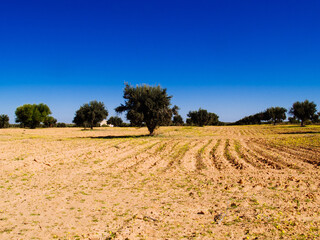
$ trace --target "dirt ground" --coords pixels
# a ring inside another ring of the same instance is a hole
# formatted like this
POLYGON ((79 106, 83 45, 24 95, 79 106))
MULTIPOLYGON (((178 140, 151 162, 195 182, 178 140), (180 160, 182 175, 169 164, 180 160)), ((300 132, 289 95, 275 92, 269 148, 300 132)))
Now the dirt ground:
POLYGON ((98 128, 92 131, 84 131, 78 128, 44 129, 0 129, 0 239, 180 239, 319 239, 320 211, 319 181, 320 149, 320 127, 314 126, 302 128, 293 126, 229 126, 225 127, 162 127, 157 130, 157 136, 148 137, 146 128, 98 128))

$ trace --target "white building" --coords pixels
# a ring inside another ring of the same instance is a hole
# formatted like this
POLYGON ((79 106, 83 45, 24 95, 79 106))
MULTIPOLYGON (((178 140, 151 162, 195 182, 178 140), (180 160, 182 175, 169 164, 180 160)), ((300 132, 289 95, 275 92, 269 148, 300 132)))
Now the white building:
POLYGON ((106 119, 100 122, 100 127, 104 125, 107 125, 107 120, 106 119))

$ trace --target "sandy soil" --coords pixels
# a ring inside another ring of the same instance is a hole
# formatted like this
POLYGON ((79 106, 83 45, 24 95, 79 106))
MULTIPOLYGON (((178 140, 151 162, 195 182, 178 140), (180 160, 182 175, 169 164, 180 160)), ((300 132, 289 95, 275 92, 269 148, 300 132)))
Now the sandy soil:
POLYGON ((239 127, 161 127, 153 137, 146 136, 147 130, 143 128, 100 128, 93 131, 83 131, 78 128, 52 129, 0 129, 0 239, 216 239, 320 239, 319 233, 320 215, 319 181, 320 149, 319 144, 320 128, 307 128, 268 126, 241 126, 239 127))

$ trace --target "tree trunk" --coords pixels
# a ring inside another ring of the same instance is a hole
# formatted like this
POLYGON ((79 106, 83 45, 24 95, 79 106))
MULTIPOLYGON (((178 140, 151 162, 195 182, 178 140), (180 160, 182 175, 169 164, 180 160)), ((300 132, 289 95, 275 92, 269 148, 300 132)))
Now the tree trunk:
POLYGON ((149 135, 153 135, 154 133, 154 129, 155 131, 156 126, 151 125, 147 125, 147 127, 149 131, 149 135))
POLYGON ((154 129, 152 128, 148 128, 149 132, 149 135, 153 135, 154 133, 154 129))

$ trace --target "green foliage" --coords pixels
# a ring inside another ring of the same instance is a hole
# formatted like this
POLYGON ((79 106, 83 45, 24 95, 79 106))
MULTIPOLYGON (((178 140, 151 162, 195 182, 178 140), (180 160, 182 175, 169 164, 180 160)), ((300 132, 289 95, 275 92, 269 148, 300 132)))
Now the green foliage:
POLYGON ((171 109, 173 116, 172 122, 171 124, 175 126, 180 126, 184 125, 184 122, 182 117, 181 116, 178 112, 180 109, 178 106, 174 105, 175 106, 171 109))
POLYGON ((305 126, 304 125, 307 120, 314 120, 317 118, 316 111, 316 105, 314 102, 310 102, 307 100, 303 101, 305 102, 298 102, 298 101, 294 103, 289 113, 295 117, 296 118, 300 120, 301 124, 301 126, 305 126))
POLYGON ((176 105, 175 104, 171 110, 173 115, 175 115, 175 116, 179 114, 178 111, 181 109, 176 105))
POLYGON ((262 121, 266 121, 270 120, 270 118, 267 114, 266 111, 264 112, 260 112, 256 114, 248 116, 245 117, 239 120, 234 123, 236 125, 244 125, 257 124, 261 124, 262 121))
POLYGON ((123 125, 123 121, 120 117, 114 116, 116 117, 110 117, 108 121, 109 124, 111 124, 116 127, 122 127, 123 125))
POLYGON ((234 123, 236 125, 242 125, 261 124, 263 120, 265 122, 270 121, 274 124, 279 123, 286 119, 286 114, 287 110, 285 108, 281 107, 272 107, 262 112, 256 113, 257 114, 247 116, 239 120, 234 123))
POLYGON ((299 122, 299 120, 295 117, 289 117, 288 119, 289 123, 294 124, 298 124, 299 122))
POLYGON ((184 125, 184 122, 181 116, 179 114, 174 116, 173 117, 173 121, 172 122, 174 126, 180 126, 184 125))
POLYGON ((313 123, 319 123, 320 121, 320 112, 316 113, 318 114, 315 114, 312 120, 313 123))
POLYGON ((106 110, 103 102, 92 101, 90 102, 85 104, 81 106, 79 110, 76 111, 75 116, 73 121, 77 126, 81 126, 85 128, 89 126, 91 129, 103 120, 108 116, 108 111, 106 110))
POLYGON ((59 123, 61 122, 57 123, 57 127, 62 128, 68 127, 67 126, 67 124, 65 123, 59 123))
POLYGON ((46 127, 55 127, 57 123, 57 119, 53 118, 55 117, 49 116, 45 118, 43 122, 45 128, 46 127))
POLYGON ((15 112, 16 116, 16 122, 22 124, 20 125, 24 127, 35 128, 41 125, 40 124, 40 123, 45 121, 49 116, 51 114, 51 110, 49 108, 46 104, 41 103, 39 104, 26 104, 17 108, 15 112))
POLYGON ((187 119, 187 124, 192 125, 202 126, 207 125, 218 125, 219 123, 219 119, 218 121, 219 116, 214 113, 211 113, 206 110, 200 108, 198 111, 189 111, 188 115, 186 116, 190 117, 187 119))
POLYGON ((286 109, 282 107, 270 107, 272 108, 268 108, 265 112, 265 116, 266 115, 268 119, 266 120, 271 120, 274 124, 279 123, 286 119, 286 115, 287 109, 286 109))
POLYGON ((8 115, 3 114, 1 115, 0 116, 0 128, 8 128, 9 126, 9 119, 8 115))
POLYGON ((170 109, 170 101, 172 97, 167 95, 167 90, 163 89, 159 86, 155 86, 143 85, 134 87, 126 84, 124 91, 125 104, 122 104, 114 110, 119 113, 126 112, 126 117, 131 123, 131 125, 138 126, 146 125, 151 135, 157 127, 161 125, 166 125, 171 122, 172 113, 172 109, 170 109))

